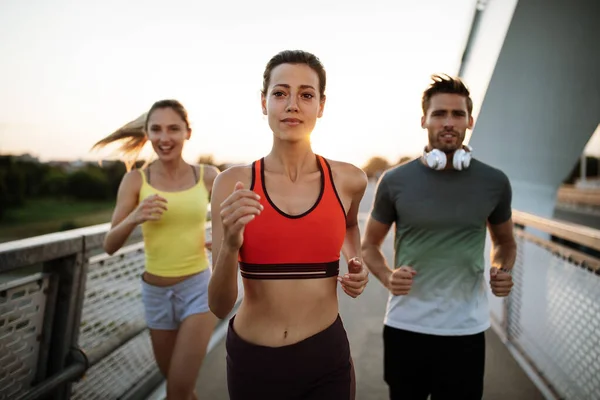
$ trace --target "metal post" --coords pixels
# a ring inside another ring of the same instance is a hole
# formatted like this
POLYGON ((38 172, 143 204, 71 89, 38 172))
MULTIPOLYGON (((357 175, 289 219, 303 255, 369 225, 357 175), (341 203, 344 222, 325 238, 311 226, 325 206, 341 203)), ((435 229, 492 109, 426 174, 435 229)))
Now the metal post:
MULTIPOLYGON (((64 257, 44 263, 44 271, 57 275, 57 297, 51 329, 51 337, 48 352, 48 361, 45 378, 60 374, 67 366, 70 352, 72 348, 77 346, 77 333, 79 329, 81 311, 83 299, 82 290, 86 277, 83 271, 82 252, 64 257)), ((56 389, 51 398, 57 400, 66 400, 70 398, 71 390, 71 383, 66 383, 56 389)))
POLYGON ((587 158, 585 153, 582 153, 580 160, 580 181, 581 187, 585 187, 587 174, 587 164, 586 160, 587 158))
POLYGON ((39 352, 36 373, 32 385, 34 386, 43 381, 48 376, 47 374, 48 362, 50 355, 49 353, 52 341, 52 331, 58 292, 58 276, 55 274, 49 274, 49 280, 48 285, 45 291, 46 299, 46 303, 42 328, 40 336, 38 337, 39 345, 39 352))
POLYGON ((55 396, 61 386, 65 386, 64 382, 69 382, 80 378, 89 367, 89 362, 85 354, 80 349, 72 348, 69 354, 68 366, 59 373, 46 379, 40 384, 34 387, 15 400, 33 400, 46 399, 49 393, 54 393, 55 396))
POLYGON ((512 276, 514 285, 509 296, 505 298, 503 302, 504 308, 504 319, 503 323, 506 335, 506 341, 512 344, 518 339, 517 337, 519 330, 520 311, 523 288, 523 270, 525 267, 524 263, 525 239, 517 233, 523 230, 515 229, 515 239, 517 247, 516 260, 512 272, 512 276))
POLYGON ((487 5, 488 0, 477 0, 475 11, 466 43, 465 48, 462 55, 457 76, 461 77, 463 76, 466 65, 469 59, 472 45, 476 34, 479 28, 480 21, 487 5))

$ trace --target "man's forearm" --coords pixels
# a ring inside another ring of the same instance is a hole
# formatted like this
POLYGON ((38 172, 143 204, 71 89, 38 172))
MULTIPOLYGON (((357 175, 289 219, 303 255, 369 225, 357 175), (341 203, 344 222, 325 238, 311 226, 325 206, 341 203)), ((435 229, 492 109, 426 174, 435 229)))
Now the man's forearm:
POLYGON ((358 224, 348 227, 347 226, 344 242, 342 248, 342 253, 347 263, 352 257, 357 257, 362 260, 361 250, 360 243, 360 233, 358 224))
POLYGON ((387 283, 392 272, 387 263, 385 257, 381 251, 380 247, 374 245, 368 244, 363 244, 362 249, 363 260, 365 264, 372 274, 387 288, 387 283))
POLYGON ((515 263, 517 247, 515 242, 507 242, 509 243, 497 244, 493 245, 492 254, 492 259, 491 266, 499 269, 512 270, 515 263))

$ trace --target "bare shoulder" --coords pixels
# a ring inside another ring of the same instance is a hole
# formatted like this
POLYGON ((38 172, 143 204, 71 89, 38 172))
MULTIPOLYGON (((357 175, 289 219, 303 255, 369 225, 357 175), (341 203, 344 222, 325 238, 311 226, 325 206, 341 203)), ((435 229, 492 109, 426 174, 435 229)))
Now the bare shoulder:
POLYGON ((142 184, 142 175, 145 171, 137 169, 132 169, 124 175, 121 183, 121 187, 126 190, 131 191, 139 192, 142 184))
POLYGON ((213 181, 220 172, 220 171, 216 166, 207 164, 201 164, 199 165, 203 167, 204 175, 207 179, 209 179, 213 181))
POLYGON ((367 177, 364 171, 358 167, 350 163, 328 159, 329 166, 330 165, 335 182, 344 186, 349 192, 358 193, 364 192, 366 188, 368 181, 367 177))
POLYGON ((208 191, 212 190, 213 183, 220 172, 218 168, 212 165, 206 164, 201 164, 197 166, 203 168, 203 179, 205 186, 210 190, 208 191))
POLYGON ((137 203, 141 188, 142 184, 142 170, 133 169, 129 171, 124 175, 122 179, 118 190, 117 199, 117 203, 120 204, 124 202, 128 204, 132 203, 137 203))
POLYGON ((248 164, 244 165, 237 165, 229 168, 222 172, 218 173, 214 181, 214 189, 215 193, 224 191, 228 192, 232 191, 235 185, 238 181, 243 183, 245 188, 249 189, 252 183, 252 164, 248 164))

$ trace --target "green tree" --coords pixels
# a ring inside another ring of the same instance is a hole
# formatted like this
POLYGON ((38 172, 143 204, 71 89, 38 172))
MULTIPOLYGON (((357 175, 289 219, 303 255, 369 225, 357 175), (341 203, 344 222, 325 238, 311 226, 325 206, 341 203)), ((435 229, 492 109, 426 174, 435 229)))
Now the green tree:
POLYGON ((217 165, 214 160, 214 156, 210 154, 208 155, 200 155, 197 161, 198 164, 204 164, 216 166, 217 165))
POLYGON ((25 193, 28 198, 31 198, 40 196, 42 189, 42 183, 51 168, 46 164, 37 162, 25 161, 17 161, 14 166, 21 171, 25 180, 25 193))
POLYGON ((105 200, 112 197, 110 186, 108 179, 101 169, 88 166, 88 167, 80 169, 72 173, 68 176, 67 191, 70 196, 77 199, 86 200, 105 200))
POLYGON ((414 159, 414 157, 404 156, 402 156, 396 164, 397 165, 401 165, 405 163, 414 159))
POLYGON ((23 204, 27 196, 27 183, 25 170, 20 167, 15 157, 11 156, 0 156, 0 209, 3 210, 10 207, 16 207, 23 204))
POLYGON ((65 196, 67 192, 68 178, 68 174, 61 169, 57 168, 50 168, 42 180, 40 187, 40 194, 44 196, 56 197, 60 198, 65 196))
POLYGON ((102 167, 102 171, 105 175, 107 179, 111 196, 116 196, 119 187, 123 177, 126 172, 126 167, 124 163, 119 161, 112 161, 114 162, 103 163, 102 167))
POLYGON ((362 168, 368 178, 378 177, 379 175, 390 167, 389 162, 385 158, 376 156, 369 159, 366 165, 362 168))
POLYGON ((198 158, 197 163, 199 164, 203 164, 215 166, 219 171, 223 171, 227 168, 229 164, 227 163, 217 164, 214 159, 214 155, 202 155, 198 158))

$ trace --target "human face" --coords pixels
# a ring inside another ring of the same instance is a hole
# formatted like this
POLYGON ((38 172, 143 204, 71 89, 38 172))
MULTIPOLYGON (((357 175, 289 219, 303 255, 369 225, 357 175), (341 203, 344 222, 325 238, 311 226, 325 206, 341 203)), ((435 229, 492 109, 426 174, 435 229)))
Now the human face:
POLYGON ((187 127, 186 123, 176 111, 169 107, 155 109, 148 119, 147 130, 148 137, 155 152, 162 161, 170 161, 175 160, 181 157, 184 141, 190 138, 191 130, 187 127))
POLYGON ((468 112, 466 97, 457 94, 439 93, 431 97, 426 115, 421 118, 421 127, 428 130, 429 150, 438 149, 446 153, 450 153, 460 148, 464 140, 467 129, 471 129, 473 125, 473 118, 468 112))
POLYGON ((268 116, 269 125, 275 137, 284 140, 293 142, 307 140, 316 124, 316 120, 322 116, 325 102, 325 98, 319 97, 319 79, 317 74, 312 68, 305 64, 281 64, 274 68, 271 73, 269 85, 267 92, 261 96, 263 114, 268 116))

